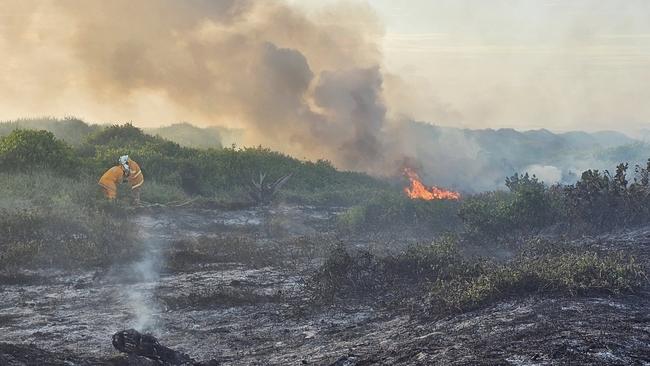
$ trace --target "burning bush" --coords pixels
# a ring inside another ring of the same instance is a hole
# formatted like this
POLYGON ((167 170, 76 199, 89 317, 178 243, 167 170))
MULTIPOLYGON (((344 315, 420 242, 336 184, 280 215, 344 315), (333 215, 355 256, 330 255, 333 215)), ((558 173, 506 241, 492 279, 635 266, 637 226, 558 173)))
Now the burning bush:
POLYGON ((448 190, 434 186, 428 187, 424 185, 416 171, 408 167, 404 169, 404 174, 408 179, 410 183, 409 187, 404 188, 404 191, 407 196, 412 199, 417 199, 429 201, 432 200, 456 200, 460 199, 460 193, 448 190))

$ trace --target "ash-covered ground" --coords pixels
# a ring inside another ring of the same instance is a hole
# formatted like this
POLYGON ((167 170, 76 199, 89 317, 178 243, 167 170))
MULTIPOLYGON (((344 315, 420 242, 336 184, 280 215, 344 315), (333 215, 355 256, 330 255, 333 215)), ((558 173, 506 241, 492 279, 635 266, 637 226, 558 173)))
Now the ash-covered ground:
MULTIPOLYGON (((111 335, 128 327, 151 333, 164 345, 186 353, 198 360, 214 359, 221 365, 433 365, 546 365, 563 364, 650 365, 650 293, 646 287, 639 294, 589 297, 543 296, 532 295, 504 301, 461 314, 423 317, 403 307, 387 306, 383 298, 339 301, 329 304, 315 304, 304 284, 334 246, 339 245, 395 250, 401 244, 428 239, 424 237, 404 237, 404 232, 346 236, 335 231, 334 219, 340 210, 324 210, 299 206, 280 206, 272 208, 231 211, 200 209, 151 209, 138 212, 134 224, 143 240, 144 254, 129 263, 122 263, 107 269, 70 272, 49 270, 26 272, 2 279, 0 290, 0 365, 30 365, 145 364, 143 359, 125 358, 111 346, 111 335)), ((650 227, 573 240, 573 245, 635 254, 639 260, 646 264, 650 249, 650 227)))

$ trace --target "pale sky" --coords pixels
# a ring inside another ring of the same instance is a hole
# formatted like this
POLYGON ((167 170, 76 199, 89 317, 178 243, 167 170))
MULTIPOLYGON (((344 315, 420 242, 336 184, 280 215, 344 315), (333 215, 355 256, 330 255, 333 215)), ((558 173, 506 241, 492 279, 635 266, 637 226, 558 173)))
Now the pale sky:
MULTIPOLYGON (((615 129, 630 132, 650 126, 650 0, 410 0, 405 1, 371 0, 367 3, 375 10, 385 27, 383 43, 384 65, 387 71, 398 76, 412 92, 403 100, 394 100, 395 107, 417 119, 458 126, 483 127, 547 128, 554 130, 584 129, 589 130, 615 129)), ((294 3, 312 10, 321 7, 323 3, 338 3, 332 0, 293 0, 294 3)))

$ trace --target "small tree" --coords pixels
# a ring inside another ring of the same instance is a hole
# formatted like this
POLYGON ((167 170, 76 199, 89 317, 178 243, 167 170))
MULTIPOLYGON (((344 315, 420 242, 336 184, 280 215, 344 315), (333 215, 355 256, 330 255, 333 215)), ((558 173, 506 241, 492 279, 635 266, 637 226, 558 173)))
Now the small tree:
POLYGON ((527 173, 523 175, 515 174, 513 176, 506 178, 506 185, 510 190, 514 196, 510 206, 510 214, 517 226, 527 229, 537 229, 545 227, 554 223, 557 219, 557 214, 546 185, 538 179, 535 175, 531 176, 527 173))

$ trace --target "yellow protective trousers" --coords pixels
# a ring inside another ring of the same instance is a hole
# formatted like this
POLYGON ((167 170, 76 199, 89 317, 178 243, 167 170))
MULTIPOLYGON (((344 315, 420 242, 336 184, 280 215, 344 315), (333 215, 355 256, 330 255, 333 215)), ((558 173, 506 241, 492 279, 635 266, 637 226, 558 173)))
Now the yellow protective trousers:
POLYGON ((122 166, 114 166, 105 172, 100 179, 98 183, 102 188, 104 193, 105 197, 112 200, 116 198, 117 194, 117 185, 120 183, 124 176, 124 172, 122 166))

